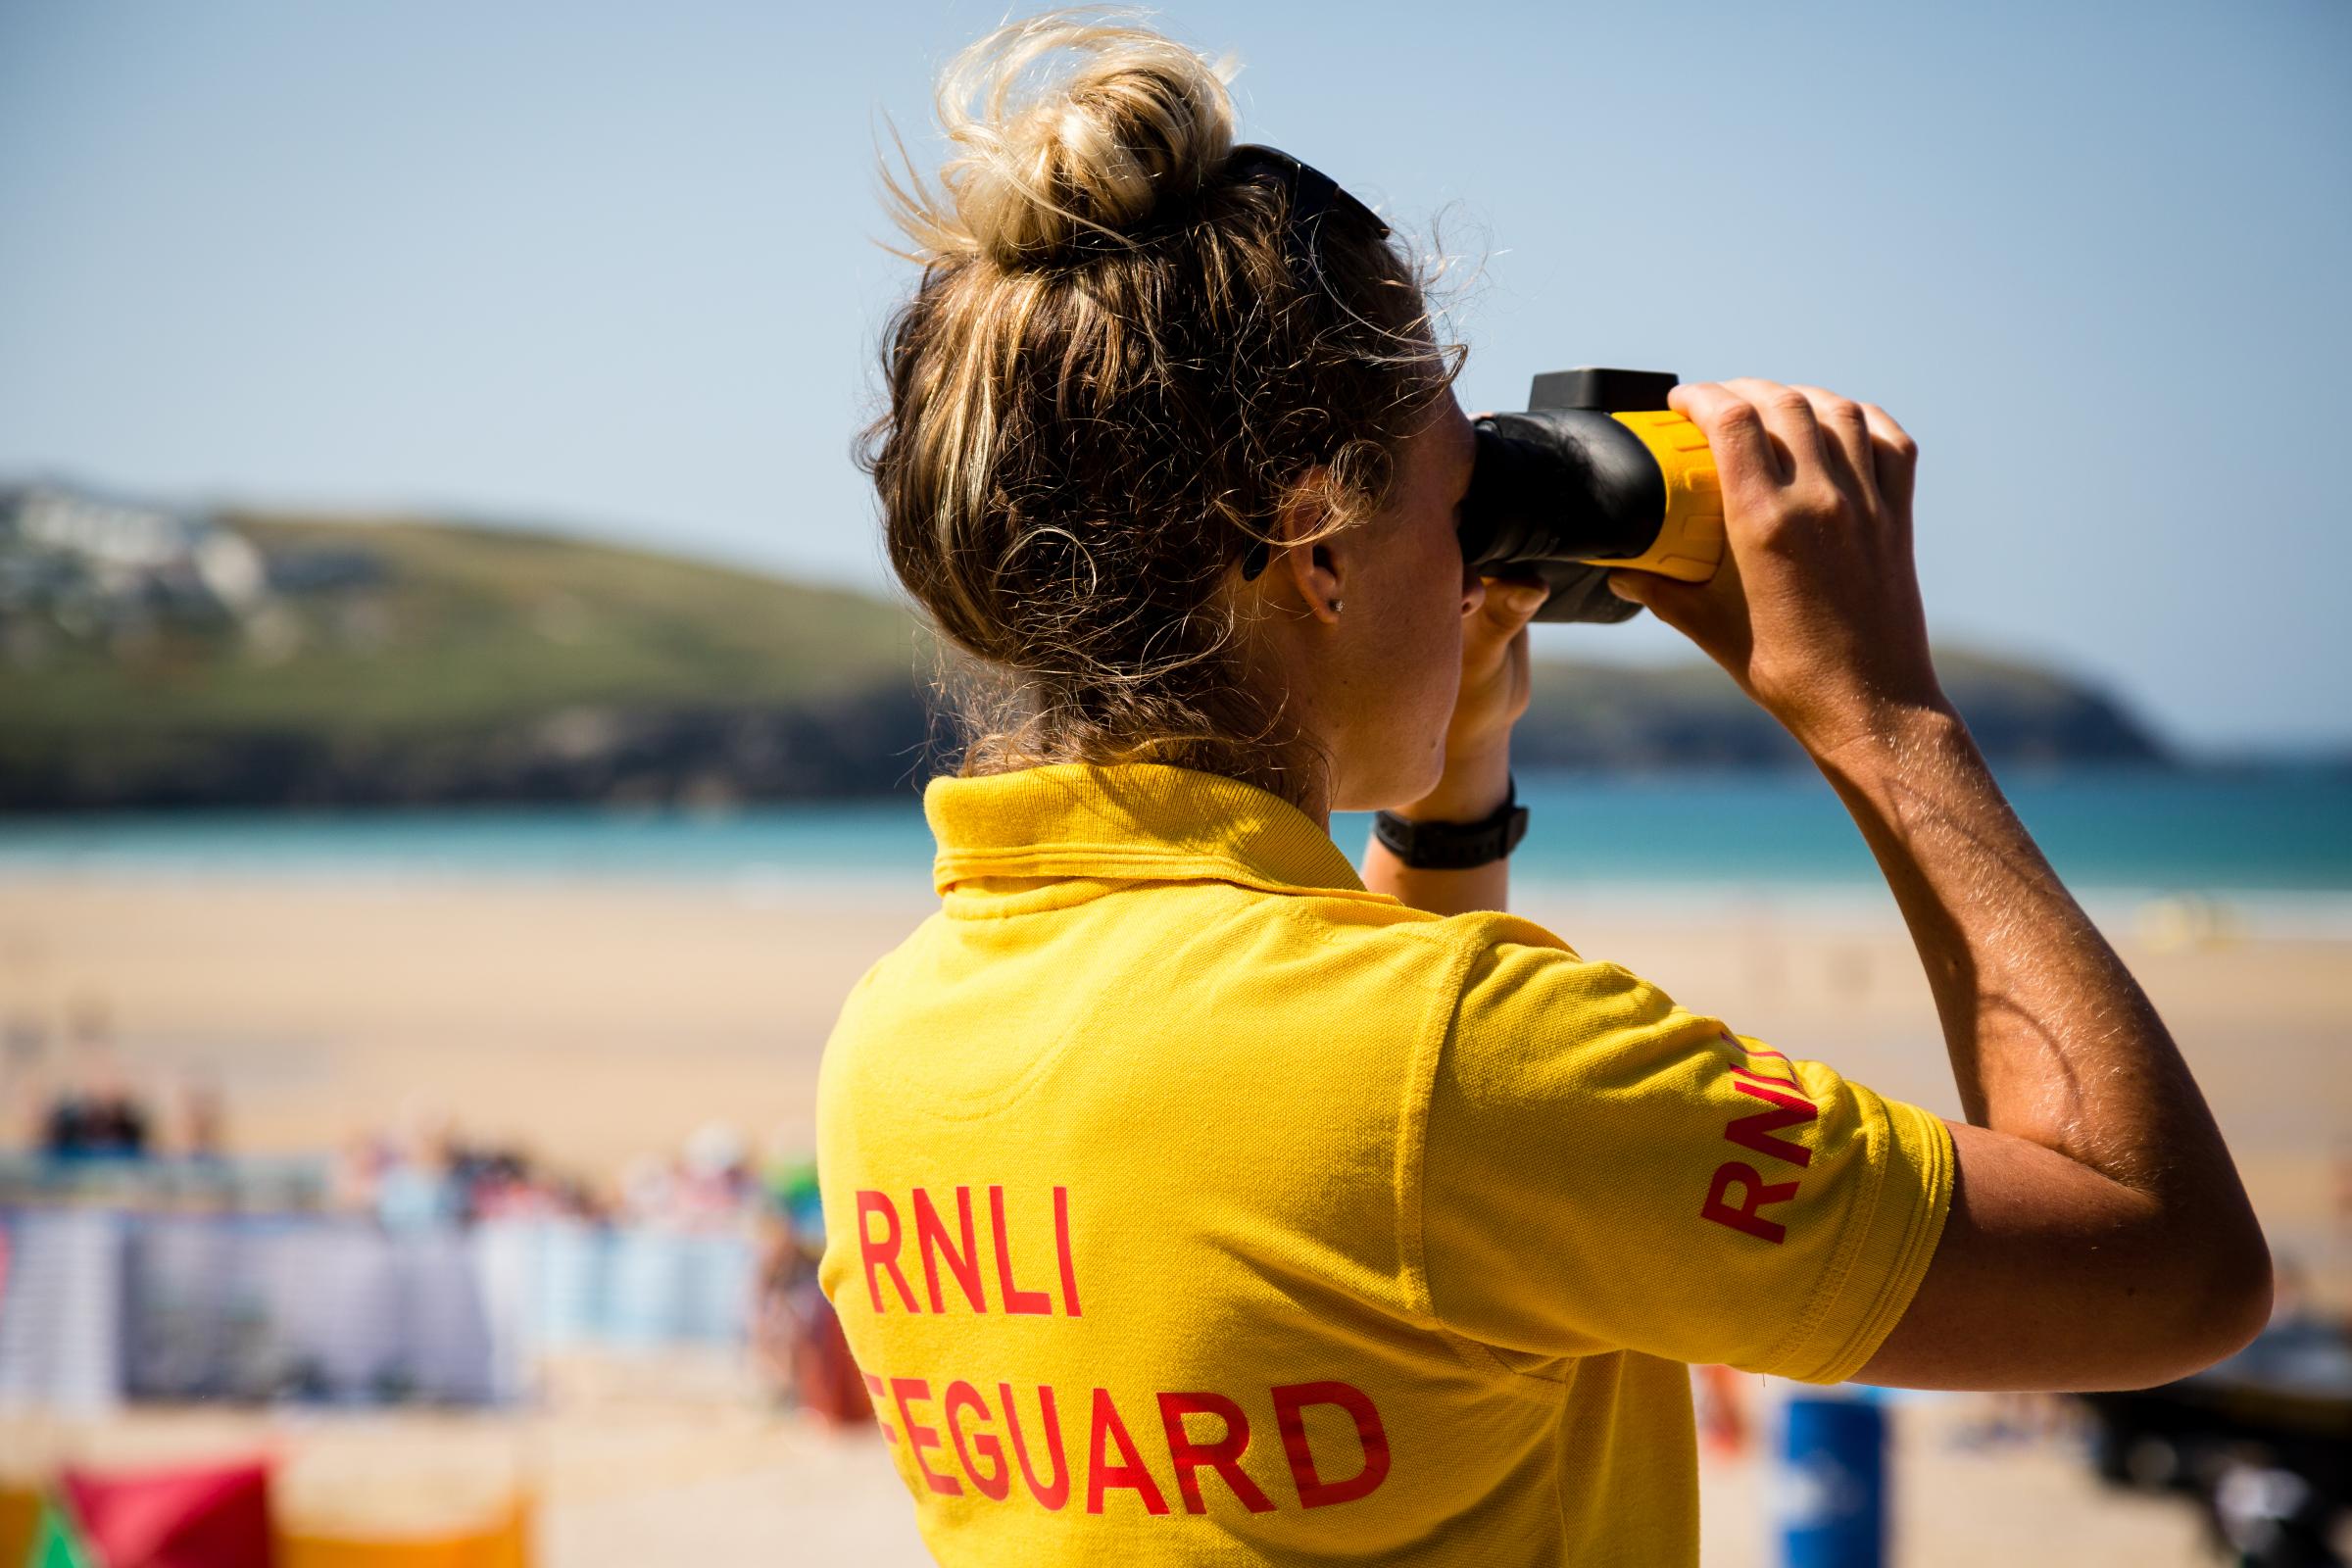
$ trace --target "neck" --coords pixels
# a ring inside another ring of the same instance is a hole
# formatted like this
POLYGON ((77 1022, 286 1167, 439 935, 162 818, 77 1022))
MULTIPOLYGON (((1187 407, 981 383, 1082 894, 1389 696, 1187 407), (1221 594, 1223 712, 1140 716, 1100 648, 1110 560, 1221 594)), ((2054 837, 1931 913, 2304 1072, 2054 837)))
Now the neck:
POLYGON ((1288 800, 1328 835, 1330 828, 1332 772, 1337 766, 1336 737, 1325 731, 1323 693, 1334 680, 1344 687, 1345 676, 1329 668, 1327 640, 1313 635, 1298 605, 1270 605, 1268 601, 1286 591, 1276 587, 1275 573, 1267 573, 1238 616, 1243 632, 1234 660, 1234 678, 1257 697, 1248 714, 1252 726, 1262 720, 1273 735, 1266 748, 1283 765, 1265 785, 1288 800))
POLYGON ((1318 785, 1313 788, 1309 799, 1300 804, 1300 808, 1328 836, 1330 832, 1330 812, 1327 794, 1318 785))

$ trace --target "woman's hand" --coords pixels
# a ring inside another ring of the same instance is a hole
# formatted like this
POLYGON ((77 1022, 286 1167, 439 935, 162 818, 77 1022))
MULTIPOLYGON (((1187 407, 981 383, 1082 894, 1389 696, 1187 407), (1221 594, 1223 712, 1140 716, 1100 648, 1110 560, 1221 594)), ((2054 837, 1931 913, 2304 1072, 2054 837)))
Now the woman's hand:
POLYGON ((1614 571, 1608 586, 1689 636, 1817 757, 1885 726, 1900 712, 1948 708, 1933 667, 1913 555, 1912 501, 1917 445, 1884 410, 1811 386, 1740 378, 1676 386, 1666 401, 1706 434, 1721 481, 1727 537, 1726 558, 1710 582, 1690 585, 1641 571, 1614 571))
MULTIPOLYGON (((1463 616, 1462 679, 1446 739, 1445 770, 1439 784, 1421 800, 1394 808, 1399 816, 1420 821, 1478 822, 1493 816, 1510 792, 1509 733, 1529 706, 1532 688, 1528 623, 1550 590, 1543 583, 1520 583, 1489 578, 1479 604, 1463 616)), ((1507 907, 1508 858, 1465 868, 1408 867, 1374 833, 1366 846, 1363 876, 1367 889, 1442 915, 1507 907)))
POLYGON ((1398 809, 1398 814, 1419 820, 1481 821, 1501 805, 1509 786, 1509 741, 1512 728, 1529 707, 1532 690, 1529 620, 1548 596, 1547 584, 1488 579, 1481 605, 1464 614, 1461 684, 1446 742, 1446 774, 1431 795, 1398 809))

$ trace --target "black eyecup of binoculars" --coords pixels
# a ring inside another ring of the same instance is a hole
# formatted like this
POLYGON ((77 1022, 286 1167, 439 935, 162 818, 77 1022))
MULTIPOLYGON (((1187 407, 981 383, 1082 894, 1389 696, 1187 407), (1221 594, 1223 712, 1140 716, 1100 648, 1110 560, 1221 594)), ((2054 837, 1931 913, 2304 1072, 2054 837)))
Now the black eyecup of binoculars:
POLYGON ((1663 474, 1640 438, 1611 415, 1660 410, 1679 378, 1671 372, 1589 367, 1536 375, 1525 412, 1492 414, 1474 421, 1478 450, 1472 487, 1463 505, 1460 534, 1465 562, 1483 576, 1508 581, 1542 580, 1550 592, 1533 618, 1548 622, 1618 623, 1640 614, 1641 607, 1608 591, 1609 567, 1589 564, 1589 559, 1629 560, 1649 551, 1665 518, 1667 496, 1663 474))
MULTIPOLYGON (((1484 577, 1500 581, 1541 582, 1550 590, 1533 618, 1550 622, 1618 623, 1638 615, 1642 608, 1608 591, 1609 567, 1592 562, 1642 558, 1652 549, 1666 520, 1668 494, 1658 461, 1634 431, 1611 416, 1661 410, 1679 378, 1671 372, 1587 367, 1536 376, 1526 412, 1486 415, 1474 421, 1476 452, 1471 486, 1462 506, 1458 534, 1465 564, 1484 577)), ((1244 580, 1260 575, 1271 559, 1268 545, 1253 541, 1243 559, 1244 580)))

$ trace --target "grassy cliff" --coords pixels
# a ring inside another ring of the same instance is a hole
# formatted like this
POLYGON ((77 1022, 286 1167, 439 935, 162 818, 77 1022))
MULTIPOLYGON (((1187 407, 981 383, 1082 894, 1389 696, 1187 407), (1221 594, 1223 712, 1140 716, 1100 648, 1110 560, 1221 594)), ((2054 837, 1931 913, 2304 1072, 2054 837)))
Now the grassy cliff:
POLYGON ((262 607, 231 619, 149 627, 127 637, 60 639, 52 657, 0 689, 0 726, 31 724, 90 735, 146 727, 281 727, 312 733, 417 733, 513 721, 576 703, 639 706, 796 703, 905 676, 910 667, 912 625, 877 600, 659 555, 548 535, 413 520, 359 521, 233 514, 221 519, 265 553, 275 589, 262 607))
MULTIPOLYGON (((920 783, 947 729, 926 723, 919 682, 930 662, 926 636, 901 608, 876 598, 575 539, 437 521, 231 514, 217 518, 266 564, 265 586, 229 612, 5 612, 6 680, 0 680, 0 805, 18 807, 426 803, 457 800, 724 799, 864 793, 920 783)), ((1710 664, 1637 670, 1545 662, 1519 747, 1526 766, 1782 765, 1802 760, 1710 664)), ((2148 732, 2098 693, 2026 666, 1947 657, 1947 680, 1989 751, 2066 760, 2147 761, 2160 755, 2148 732)))

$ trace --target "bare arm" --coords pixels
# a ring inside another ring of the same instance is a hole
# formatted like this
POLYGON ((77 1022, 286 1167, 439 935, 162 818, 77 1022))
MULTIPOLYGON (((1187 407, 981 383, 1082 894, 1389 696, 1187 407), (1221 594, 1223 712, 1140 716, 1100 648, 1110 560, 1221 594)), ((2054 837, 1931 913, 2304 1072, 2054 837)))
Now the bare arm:
POLYGON ((2001 795, 1957 717, 1926 713, 1819 760, 1870 842, 1904 913, 1932 983, 1968 1123, 1954 1126, 1961 1179, 1945 1239, 1913 1306, 1860 1375, 1863 1381, 1918 1386, 1978 1387, 1989 1371, 2006 1387, 2091 1388, 2141 1385, 2186 1374, 2235 1350, 2260 1327, 2270 1308, 2270 1258, 2226 1147, 2178 1050, 2144 993, 2053 873, 2001 795))
POLYGON ((1951 1215, 1913 1304, 1860 1374, 1860 1381, 1917 1387, 2080 1389, 2141 1386, 2187 1374, 2241 1348, 2268 1316, 2270 1256, 2226 1147, 2190 1073, 2141 988, 2058 879, 2005 800, 1932 671, 1912 558, 1910 510, 1915 444, 1883 411, 1814 388, 1744 379, 1678 387, 1669 401, 1706 430, 1724 484, 1730 558, 1713 582, 1695 587, 1625 572, 1612 583, 1691 637, 1802 743, 1853 814, 1902 909, 1933 989, 1967 1123, 1952 1125, 1959 1171, 1951 1215))
MULTIPOLYGON (((1362 876, 1368 890, 1390 894, 1408 906, 1442 914, 1507 908, 1508 857, 1478 866, 1459 869, 1421 868, 1407 865, 1373 835, 1368 834, 1362 876)), ((1501 807, 1509 788, 1507 747, 1473 758, 1449 759, 1440 791, 1397 811, 1411 820, 1480 822, 1501 807)))
MULTIPOLYGON (((1425 798, 1395 809, 1411 820, 1478 822, 1493 814, 1503 803, 1510 786, 1509 743, 1512 726, 1527 711, 1533 687, 1528 624, 1549 592, 1542 585, 1487 580, 1481 598, 1463 617, 1462 680, 1446 739, 1446 760, 1441 783, 1425 798)), ((1414 868, 1405 864, 1369 833, 1361 875, 1369 891, 1389 894, 1406 905, 1441 914, 1507 908, 1508 858, 1462 869, 1414 868)))

